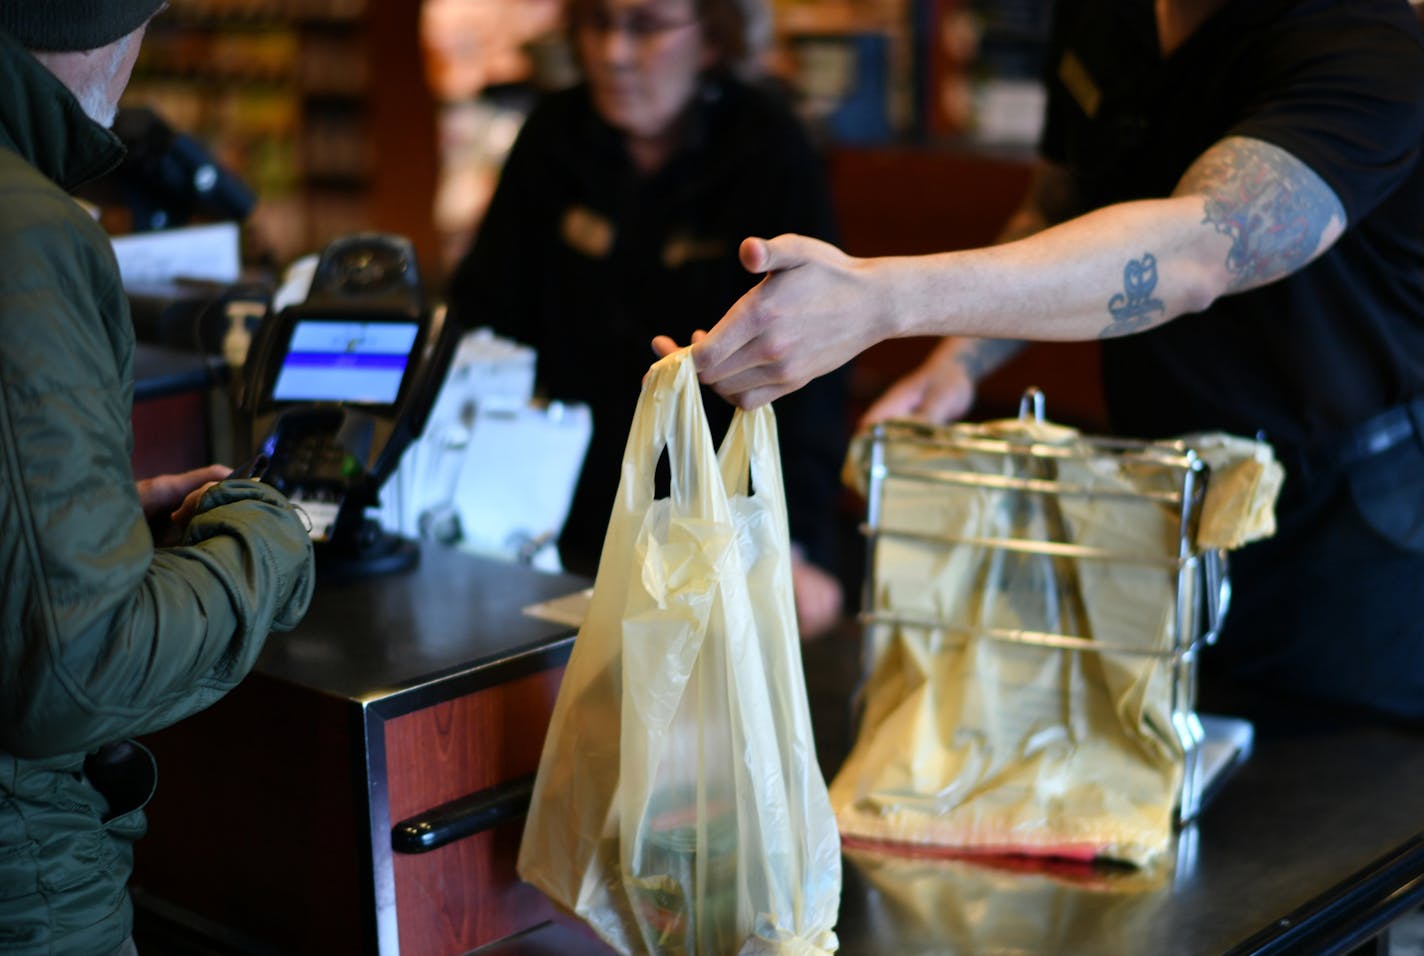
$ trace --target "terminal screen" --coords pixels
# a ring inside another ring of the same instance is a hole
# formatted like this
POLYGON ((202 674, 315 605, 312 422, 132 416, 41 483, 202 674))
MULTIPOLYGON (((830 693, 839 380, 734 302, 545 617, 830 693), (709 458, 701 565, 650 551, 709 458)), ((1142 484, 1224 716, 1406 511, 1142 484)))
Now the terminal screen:
POLYGON ((323 401, 387 405, 395 403, 419 330, 418 322, 374 322, 304 319, 296 323, 273 387, 272 400, 286 402, 323 401))

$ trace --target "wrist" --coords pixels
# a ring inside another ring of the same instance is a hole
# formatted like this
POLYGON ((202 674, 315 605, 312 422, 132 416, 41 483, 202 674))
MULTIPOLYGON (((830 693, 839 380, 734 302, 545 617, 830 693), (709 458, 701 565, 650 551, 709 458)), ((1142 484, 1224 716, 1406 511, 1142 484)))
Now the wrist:
POLYGON ((958 366, 962 368, 965 353, 973 348, 974 340, 959 336, 949 336, 942 338, 927 358, 928 362, 940 367, 958 366))
POLYGON ((871 292, 874 302, 879 303, 882 311, 877 323, 884 333, 879 339, 914 337, 934 333, 922 328, 923 320, 918 304, 922 297, 916 285, 918 277, 909 258, 896 256, 864 260, 871 275, 871 292))

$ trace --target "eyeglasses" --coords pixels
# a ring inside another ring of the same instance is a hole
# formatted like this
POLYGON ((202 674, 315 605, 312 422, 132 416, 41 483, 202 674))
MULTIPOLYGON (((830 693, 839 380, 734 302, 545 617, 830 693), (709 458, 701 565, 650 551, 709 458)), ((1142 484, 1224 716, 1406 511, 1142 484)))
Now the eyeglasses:
POLYGON ((602 10, 591 12, 579 21, 579 29, 604 35, 618 32, 637 42, 648 42, 667 34, 692 26, 700 22, 700 17, 673 19, 645 10, 635 10, 625 15, 615 17, 602 10))

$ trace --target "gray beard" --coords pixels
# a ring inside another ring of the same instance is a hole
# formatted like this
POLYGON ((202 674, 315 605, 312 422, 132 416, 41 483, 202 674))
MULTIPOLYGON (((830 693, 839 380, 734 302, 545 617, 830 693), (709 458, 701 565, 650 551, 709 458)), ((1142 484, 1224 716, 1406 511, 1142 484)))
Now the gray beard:
POLYGON ((109 90, 112 85, 112 79, 121 67, 133 38, 131 33, 124 41, 116 44, 109 52, 109 62, 97 73, 101 78, 83 90, 73 91, 84 113, 93 121, 106 128, 112 128, 118 107, 117 103, 109 99, 109 90))
POLYGON ((106 128, 111 128, 116 117, 117 105, 108 101, 106 96, 91 90, 78 97, 79 103, 84 113, 93 121, 106 128))

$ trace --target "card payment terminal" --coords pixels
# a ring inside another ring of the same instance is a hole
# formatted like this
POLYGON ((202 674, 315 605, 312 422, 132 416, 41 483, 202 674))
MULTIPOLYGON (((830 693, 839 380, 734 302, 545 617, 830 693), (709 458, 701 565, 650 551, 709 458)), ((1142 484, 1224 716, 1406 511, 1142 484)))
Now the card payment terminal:
POLYGON ((452 357, 457 333, 444 322, 444 310, 427 307, 412 246, 404 238, 382 234, 359 234, 335 240, 321 253, 306 300, 265 318, 249 350, 239 394, 239 446, 254 449, 254 459, 244 470, 281 490, 312 519, 319 574, 346 577, 404 569, 419 558, 414 542, 388 534, 365 514, 408 445, 419 436, 452 357))

